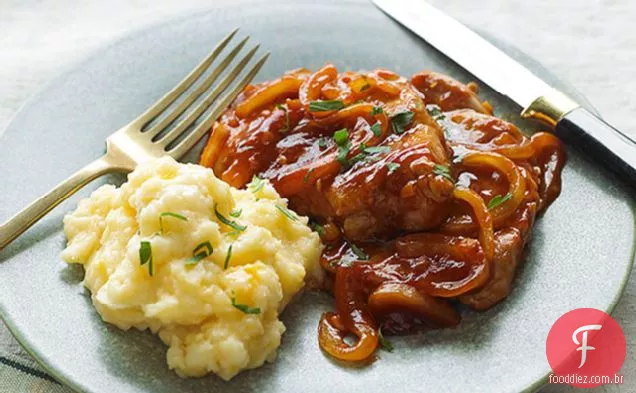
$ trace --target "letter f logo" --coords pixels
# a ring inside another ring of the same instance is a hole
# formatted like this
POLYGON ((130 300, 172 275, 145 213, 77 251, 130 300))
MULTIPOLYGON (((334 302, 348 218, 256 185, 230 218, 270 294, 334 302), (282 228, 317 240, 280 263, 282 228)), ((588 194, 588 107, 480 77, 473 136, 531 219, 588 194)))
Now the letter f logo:
POLYGON ((585 325, 580 327, 573 332, 572 339, 575 344, 580 346, 576 350, 581 352, 581 362, 578 368, 581 368, 585 364, 586 360, 586 355, 587 351, 595 350, 596 348, 587 345, 588 335, 588 330, 599 330, 603 327, 599 323, 594 325, 585 325), (577 336, 582 331, 582 337, 581 342, 578 341, 577 336))

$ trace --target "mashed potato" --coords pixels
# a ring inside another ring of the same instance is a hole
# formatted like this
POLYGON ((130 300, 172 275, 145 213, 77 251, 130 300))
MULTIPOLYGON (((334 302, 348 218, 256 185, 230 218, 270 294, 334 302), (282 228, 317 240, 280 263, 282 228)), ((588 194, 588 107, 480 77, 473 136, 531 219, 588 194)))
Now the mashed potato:
POLYGON ((62 256, 67 262, 84 264, 85 272, 84 284, 91 291, 93 304, 104 320, 121 328, 151 329, 168 345, 167 362, 180 376, 202 376, 212 371, 227 381, 244 369, 254 368, 274 359, 285 327, 277 317, 289 301, 303 286, 305 280, 320 281, 319 257, 321 248, 318 235, 307 227, 307 218, 298 216, 286 209, 287 204, 266 181, 255 182, 246 190, 237 190, 216 178, 211 170, 200 166, 180 164, 170 158, 162 158, 142 165, 130 174, 127 182, 119 188, 108 185, 99 188, 64 219, 64 229, 69 242, 62 256))

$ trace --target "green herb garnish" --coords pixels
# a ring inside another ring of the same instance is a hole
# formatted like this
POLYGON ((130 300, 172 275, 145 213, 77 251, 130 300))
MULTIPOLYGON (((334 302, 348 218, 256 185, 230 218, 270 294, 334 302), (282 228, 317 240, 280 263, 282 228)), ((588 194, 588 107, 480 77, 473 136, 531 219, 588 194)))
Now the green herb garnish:
POLYGON ((276 108, 277 108, 283 111, 284 111, 285 115, 286 125, 284 129, 280 129, 279 131, 284 133, 289 131, 290 129, 290 122, 288 109, 286 105, 278 104, 277 103, 276 108))
POLYGON ((210 242, 206 241, 201 243, 195 247, 193 251, 193 255, 202 252, 207 253, 207 255, 209 255, 213 253, 213 248, 210 242))
POLYGON ((438 105, 427 105, 426 107, 427 111, 432 118, 436 121, 439 121, 445 119, 445 116, 438 105))
POLYGON ((512 193, 508 193, 504 195, 497 195, 490 200, 487 206, 488 210, 493 209, 497 207, 506 202, 512 198, 512 193))
POLYGON ((298 221, 298 218, 295 213, 294 213, 285 207, 284 206, 276 205, 274 206, 283 214, 290 219, 294 221, 298 221))
POLYGON ((349 147, 345 146, 340 146, 338 150, 337 159, 345 168, 349 165, 349 161, 348 163, 347 158, 349 151, 349 147))
POLYGON ((247 187, 254 193, 256 193, 263 189, 265 183, 264 180, 255 175, 254 175, 250 183, 248 183, 247 187))
POLYGON ((434 166, 433 171, 434 174, 442 176, 454 182, 455 181, 452 176, 450 170, 450 168, 446 166, 438 164, 434 166))
POLYGON ((350 141, 349 140, 349 134, 347 129, 343 128, 334 132, 333 138, 336 144, 340 146, 345 144, 350 141))
POLYGON ((391 162, 387 162, 386 165, 388 169, 388 173, 389 175, 395 172, 400 166, 400 164, 395 163, 391 162))
POLYGON ((362 151, 366 154, 377 154, 386 153, 390 152, 390 147, 386 146, 375 146, 369 147, 363 146, 362 151))
POLYGON ((382 132, 381 126, 379 122, 377 122, 371 126, 371 129, 374 135, 377 137, 381 136, 382 132))
POLYGON ((163 218, 166 217, 171 217, 176 218, 183 221, 188 221, 187 217, 184 216, 176 213, 170 212, 165 212, 161 213, 159 218, 160 224, 161 233, 163 234, 164 233, 163 222, 163 218))
POLYGON ((369 116, 375 116, 375 115, 383 113, 383 108, 380 106, 374 106, 372 110, 369 114, 371 115, 369 116))
POLYGON ((186 259, 185 265, 190 266, 190 265, 194 265, 201 261, 202 260, 207 257, 207 255, 203 253, 198 253, 200 254, 195 255, 187 260, 186 259))
POLYGON ((228 268, 230 259, 232 255, 232 249, 233 245, 231 244, 228 248, 225 259, 224 264, 224 270, 226 270, 228 268))
POLYGON ((240 217, 241 213, 242 213, 242 209, 237 209, 239 210, 232 210, 234 211, 230 212, 230 216, 236 218, 240 217))
POLYGON ((321 137, 318 141, 319 148, 323 149, 327 147, 327 142, 326 138, 322 137, 321 137))
POLYGON ((349 139, 349 134, 347 129, 342 129, 334 132, 333 138, 338 148, 337 160, 346 168, 349 164, 347 158, 351 147, 351 143, 349 139))
POLYGON ((349 243, 350 247, 353 253, 357 256, 359 260, 368 260, 369 258, 368 254, 367 254, 361 249, 352 243, 349 243))
POLYGON ((375 161, 379 160, 380 158, 372 155, 376 154, 387 153, 390 151, 390 148, 386 146, 376 146, 368 147, 362 142, 359 146, 360 152, 349 160, 349 164, 353 165, 355 163, 362 160, 375 161))
POLYGON ((148 264, 149 275, 153 277, 154 271, 153 260, 151 244, 149 241, 141 241, 139 251, 140 265, 148 264))
POLYGON ((345 106, 343 102, 339 100, 326 100, 322 101, 316 101, 310 102, 309 107, 309 112, 322 112, 326 111, 339 110, 344 108, 345 106))
POLYGON ((324 233, 324 227, 321 225, 315 222, 310 222, 310 224, 309 224, 311 229, 316 232, 320 235, 323 235, 324 233))
POLYGON ((316 168, 312 168, 310 169, 309 169, 303 178, 303 182, 306 183, 308 182, 311 175, 315 169, 316 168))
POLYGON ((232 307, 233 306, 241 311, 246 314, 260 314, 261 311, 259 307, 252 307, 242 304, 240 304, 236 303, 236 299, 235 298, 231 298, 232 307))
POLYGON ((386 339, 383 335, 381 327, 378 331, 378 340, 380 345, 382 349, 388 351, 388 352, 392 352, 394 348, 391 342, 386 339))
POLYGON ((210 242, 206 240, 206 242, 201 243, 194 248, 192 253, 194 255, 184 263, 187 265, 193 265, 197 263, 207 257, 213 253, 213 248, 210 242))
POLYGON ((239 224, 232 220, 230 220, 225 217, 219 212, 217 208, 217 204, 216 203, 214 209, 217 219, 220 221, 224 224, 230 227, 236 231, 241 232, 248 228, 247 227, 239 224))
POLYGON ((413 119, 414 113, 410 111, 406 111, 397 114, 391 118, 391 122, 393 129, 394 133, 398 134, 402 134, 407 126, 411 123, 412 119, 413 119))

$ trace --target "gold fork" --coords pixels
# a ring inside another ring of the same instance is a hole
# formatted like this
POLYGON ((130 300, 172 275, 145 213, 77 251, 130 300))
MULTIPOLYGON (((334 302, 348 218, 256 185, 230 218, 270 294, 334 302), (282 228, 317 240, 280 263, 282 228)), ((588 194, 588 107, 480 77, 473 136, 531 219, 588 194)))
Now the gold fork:
POLYGON ((229 92, 219 99, 220 95, 234 82, 248 64, 260 46, 255 45, 196 106, 195 101, 211 88, 214 83, 246 44, 249 36, 238 43, 201 82, 196 88, 172 109, 168 107, 199 79, 212 65, 219 55, 237 33, 237 28, 222 40, 206 58, 170 91, 134 120, 115 132, 106 139, 106 152, 102 157, 87 165, 25 208, 0 226, 0 251, 2 249, 56 206, 94 179, 111 172, 129 172, 142 162, 165 155, 169 155, 176 159, 180 158, 202 138, 222 112, 238 94, 255 76, 269 57, 269 52, 262 56, 229 92), (218 102, 199 124, 194 123, 216 102, 218 102), (166 115, 154 124, 149 123, 163 114, 166 115), (173 127, 168 126, 177 121, 173 127))

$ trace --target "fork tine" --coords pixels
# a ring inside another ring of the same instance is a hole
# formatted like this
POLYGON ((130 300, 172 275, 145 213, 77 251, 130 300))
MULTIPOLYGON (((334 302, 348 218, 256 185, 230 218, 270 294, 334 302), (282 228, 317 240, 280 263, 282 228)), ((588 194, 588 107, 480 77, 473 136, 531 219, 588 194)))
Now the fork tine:
POLYGON ((173 128, 156 142, 166 147, 177 138, 207 110, 214 102, 217 98, 238 76, 252 58, 259 47, 259 45, 257 45, 249 51, 241 60, 224 78, 204 99, 204 100, 173 128))
POLYGON ((149 137, 153 137, 154 136, 163 130, 189 107, 191 106, 193 102, 207 90, 214 82, 222 72, 236 56, 244 46, 250 37, 248 36, 236 45, 236 46, 221 62, 202 83, 167 116, 144 132, 147 132, 149 137))
POLYGON ((141 127, 153 119, 164 110, 192 84, 209 66, 216 58, 219 54, 227 45, 238 31, 240 29, 236 28, 225 37, 217 45, 207 57, 198 65, 180 82, 171 90, 151 106, 131 123, 141 127))
POLYGON ((244 88, 255 77, 269 57, 270 53, 268 52, 258 60, 258 61, 235 87, 226 95, 222 99, 197 127, 185 139, 181 141, 168 152, 171 156, 177 159, 184 155, 190 149, 211 129, 212 125, 221 114, 244 88))

